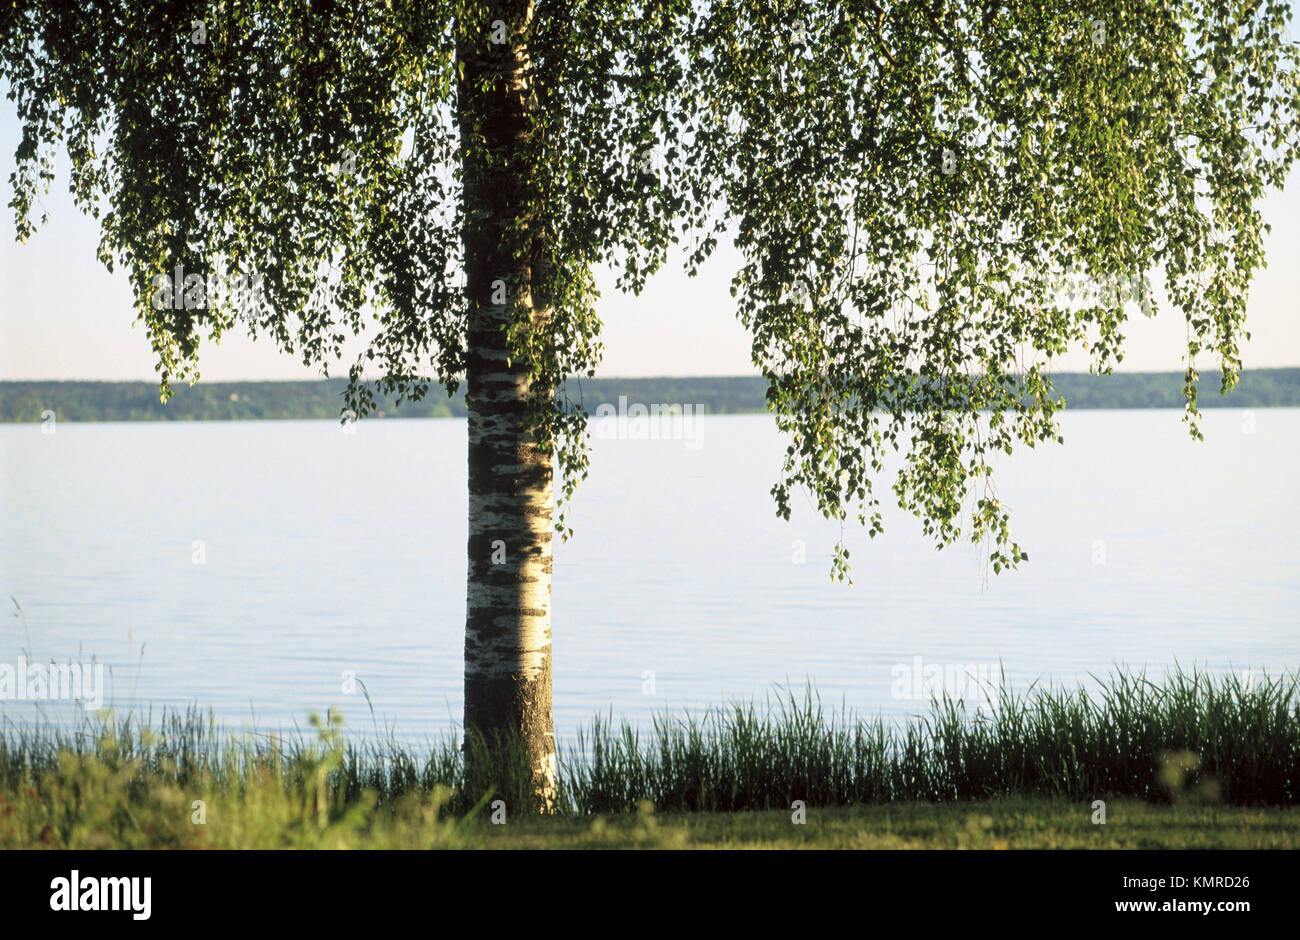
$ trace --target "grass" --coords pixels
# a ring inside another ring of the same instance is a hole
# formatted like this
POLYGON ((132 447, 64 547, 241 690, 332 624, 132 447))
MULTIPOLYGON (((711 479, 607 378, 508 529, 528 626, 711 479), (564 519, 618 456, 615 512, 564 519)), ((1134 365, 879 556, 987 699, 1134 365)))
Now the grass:
POLYGON ((600 815, 593 818, 529 818, 497 826, 481 822, 462 828, 462 844, 471 848, 561 849, 985 849, 1292 849, 1300 847, 1300 808, 1272 809, 1194 805, 1164 806, 1124 800, 1108 804, 1106 825, 1092 824, 1092 806, 1059 800, 1013 797, 978 801, 831 807, 809 810, 804 825, 793 824, 791 812, 779 810, 724 813, 651 813, 600 815))
POLYGON ((1099 692, 1035 687, 1018 696, 1003 692, 978 706, 938 698, 925 716, 900 725, 824 711, 810 687, 801 698, 789 691, 760 711, 753 703, 694 715, 659 715, 648 734, 599 718, 561 753, 558 813, 542 819, 529 815, 526 764, 512 746, 467 763, 457 742, 448 740, 419 755, 392 743, 346 742, 336 718, 314 719, 315 739, 232 738, 198 712, 167 715, 156 725, 108 716, 80 731, 16 728, 0 733, 0 847, 426 848, 431 847, 1062 847, 1295 847, 1300 845, 1300 673, 1244 684, 1237 676, 1178 671, 1158 682, 1119 670, 1101 682, 1099 692), (1093 824, 1094 800, 1107 803, 1107 825, 1093 824), (794 801, 806 805, 806 823, 792 823, 794 801))

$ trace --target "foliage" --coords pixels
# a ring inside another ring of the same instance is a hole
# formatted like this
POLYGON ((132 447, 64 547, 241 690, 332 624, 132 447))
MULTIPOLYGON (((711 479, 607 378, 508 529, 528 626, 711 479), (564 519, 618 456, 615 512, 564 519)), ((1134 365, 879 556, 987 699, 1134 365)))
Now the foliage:
POLYGON ((876 534, 882 527, 874 486, 885 452, 907 442, 893 494, 942 545, 963 535, 965 499, 979 487, 969 522, 972 541, 992 540, 995 571, 1027 557, 1008 537, 1008 514, 991 492, 989 454, 1060 438, 1045 360, 1082 344, 1103 373, 1118 363, 1129 304, 1121 291, 1093 291, 1075 310, 1062 310, 1055 293, 1067 269, 1095 281, 1123 284, 1162 270, 1170 302, 1187 320, 1189 365, 1185 387, 1190 419, 1196 418, 1196 356, 1207 351, 1220 356, 1224 389, 1235 384, 1247 285, 1261 262, 1262 225, 1254 204, 1266 186, 1280 187, 1300 145, 1300 72, 1296 47, 1284 42, 1287 3, 926 3, 775 4, 741 1, 712 5, 704 29, 692 34, 693 92, 702 107, 682 109, 684 124, 706 111, 716 116, 683 157, 682 174, 696 185, 693 202, 719 198, 737 223, 736 244, 746 259, 733 287, 780 425, 791 435, 784 476, 772 492, 786 516, 793 485, 812 491, 824 516, 845 520, 851 511, 876 534), (981 410, 993 415, 987 430, 977 420, 981 410))
POLYGON ((592 374, 600 353, 591 265, 615 264, 623 288, 638 290, 680 242, 693 272, 723 237, 732 237, 744 260, 732 286, 779 424, 792 440, 774 493, 779 513, 788 514, 791 488, 806 487, 826 517, 882 527, 874 483, 886 450, 909 441, 893 494, 938 542, 991 540, 994 570, 1023 560, 989 480, 989 454, 1059 439, 1049 360, 1071 347, 1087 347, 1101 373, 1119 362, 1128 304, 1098 297, 1071 311, 1050 302, 1051 287, 1067 268, 1109 282, 1164 274, 1170 303, 1187 322, 1186 409, 1196 435, 1198 355, 1218 356, 1224 390, 1236 384, 1247 287, 1262 261, 1261 195, 1284 182, 1300 141, 1300 57, 1284 37, 1290 10, 1285 0, 1114 0, 1036 4, 770 0, 611 0, 309 4, 268 0, 200 0, 160 6, 116 0, 61 5, 22 0, 0 7, 0 78, 9 83, 22 125, 12 203, 20 239, 30 235, 36 193, 52 179, 50 150, 61 143, 72 157, 71 187, 80 206, 102 221, 101 260, 128 268, 164 385, 197 377, 198 338, 245 325, 313 364, 335 360, 348 333, 367 336, 367 349, 350 368, 349 404, 360 414, 373 408, 367 369, 384 395, 420 399, 432 376, 453 393, 466 367, 468 298, 462 286, 463 166, 509 160, 528 176, 525 199, 503 223, 529 262, 532 294, 549 308, 546 335, 515 330, 512 347, 544 399, 531 413, 541 436, 556 439, 566 497, 585 467, 581 418, 567 393, 568 376, 592 374), (527 55, 528 126, 516 154, 491 153, 456 111, 467 95, 465 60, 490 62, 499 21, 504 45, 527 55), (158 303, 155 279, 173 273, 254 285, 205 305, 158 303))

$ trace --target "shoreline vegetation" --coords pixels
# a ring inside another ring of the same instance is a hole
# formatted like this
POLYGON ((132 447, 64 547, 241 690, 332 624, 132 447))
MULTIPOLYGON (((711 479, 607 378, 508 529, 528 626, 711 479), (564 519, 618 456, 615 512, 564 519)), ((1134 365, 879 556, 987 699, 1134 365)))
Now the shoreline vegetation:
MULTIPOLYGON (((343 394, 347 379, 324 379, 308 381, 220 382, 175 387, 173 399, 163 405, 155 382, 43 381, 0 381, 0 423, 59 421, 238 420, 284 420, 339 419, 344 411, 343 394)), ((766 380, 756 377, 716 377, 571 379, 567 384, 567 396, 594 415, 602 403, 617 406, 621 397, 632 403, 656 403, 701 406, 704 414, 766 414, 766 380)), ((1052 376, 1056 398, 1064 398, 1067 409, 1184 408, 1182 373, 1133 372, 1102 375, 1063 372, 1052 376)), ((1202 407, 1300 407, 1300 368, 1246 370, 1234 390, 1220 396, 1214 375, 1203 378, 1198 404, 1202 407)), ((464 391, 449 397, 443 388, 432 385, 423 400, 398 404, 375 391, 375 410, 370 417, 412 418, 465 417, 464 391)))
POLYGON ((1019 695, 998 688, 980 704, 933 698, 927 714, 899 724, 824 711, 813 688, 782 691, 762 707, 740 703, 699 714, 662 714, 647 732, 600 717, 560 749, 559 791, 548 815, 530 805, 527 766, 507 747, 470 779, 458 740, 444 740, 421 754, 382 739, 347 741, 337 715, 313 716, 314 739, 229 735, 198 710, 167 714, 157 723, 103 713, 76 730, 9 725, 0 731, 0 848, 651 847, 869 847, 873 848, 1300 847, 1300 672, 1248 677, 1179 670, 1157 681, 1117 668, 1092 691, 1036 686, 1019 695))

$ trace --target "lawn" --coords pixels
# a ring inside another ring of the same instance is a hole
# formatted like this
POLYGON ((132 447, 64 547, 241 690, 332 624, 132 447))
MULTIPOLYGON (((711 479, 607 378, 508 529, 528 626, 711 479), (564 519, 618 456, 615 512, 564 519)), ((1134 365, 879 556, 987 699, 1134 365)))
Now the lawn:
POLYGON ((809 808, 805 824, 792 823, 792 814, 784 811, 600 815, 594 819, 561 818, 508 820, 504 826, 481 822, 463 828, 463 844, 472 848, 565 849, 661 848, 686 849, 1292 849, 1300 847, 1300 807, 1266 809, 1218 806, 1156 806, 1129 799, 1108 803, 1105 825, 1093 824, 1091 805, 1044 799, 1008 798, 958 803, 906 803, 895 805, 809 808))

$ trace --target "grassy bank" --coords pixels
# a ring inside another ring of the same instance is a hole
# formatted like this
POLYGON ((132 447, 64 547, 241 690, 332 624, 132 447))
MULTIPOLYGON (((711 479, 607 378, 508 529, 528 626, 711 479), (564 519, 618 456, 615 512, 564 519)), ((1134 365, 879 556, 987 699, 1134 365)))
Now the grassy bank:
POLYGON ((1279 847, 1300 845, 1300 674, 1244 682, 1192 671, 1156 681, 1120 671, 1094 691, 1041 688, 972 706, 946 699, 934 701, 925 717, 900 725, 824 711, 811 690, 759 707, 744 704, 698 716, 661 716, 648 735, 598 720, 561 752, 559 807, 553 819, 529 819, 523 762, 507 753, 494 763, 466 761, 450 739, 423 754, 371 741, 347 743, 336 721, 317 721, 314 739, 232 738, 196 713, 169 716, 151 727, 111 718, 79 732, 17 727, 0 734, 0 846, 197 847, 711 845, 1058 847, 1279 847), (1106 825, 1093 819, 1096 800, 1106 801, 1106 825), (804 804, 805 823, 792 822, 795 801, 804 804))
MULTIPOLYGON (((110 849, 133 848, 210 849, 943 849, 1300 849, 1300 808, 1257 808, 1195 805, 1156 805, 1130 800, 1109 801, 1105 825, 1095 823, 1092 804, 1023 797, 954 802, 811 808, 801 824, 786 810, 701 813, 655 812, 647 805, 641 812, 588 816, 510 817, 495 825, 484 812, 469 818, 449 816, 435 798, 423 800, 408 795, 390 813, 370 809, 363 803, 318 825, 311 804, 273 790, 208 803, 204 824, 193 823, 189 794, 160 791, 117 821, 107 812, 87 812, 71 829, 15 824, 12 817, 0 819, 0 849, 110 849)), ((21 818, 26 799, 0 795, 0 818, 12 807, 21 818)))

